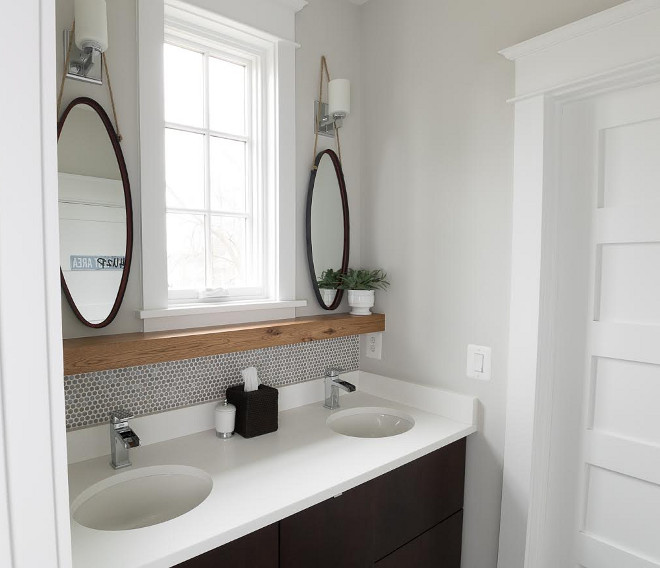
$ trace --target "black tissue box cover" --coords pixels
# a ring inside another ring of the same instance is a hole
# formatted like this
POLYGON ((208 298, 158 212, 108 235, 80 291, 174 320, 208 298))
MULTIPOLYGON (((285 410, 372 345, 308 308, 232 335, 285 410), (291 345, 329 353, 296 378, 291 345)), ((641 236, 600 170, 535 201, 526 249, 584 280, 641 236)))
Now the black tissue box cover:
POLYGON ((264 385, 259 385, 258 390, 249 392, 244 392, 244 383, 227 389, 226 394, 228 402, 236 406, 235 432, 246 438, 250 438, 272 432, 277 431, 278 427, 278 389, 264 385))

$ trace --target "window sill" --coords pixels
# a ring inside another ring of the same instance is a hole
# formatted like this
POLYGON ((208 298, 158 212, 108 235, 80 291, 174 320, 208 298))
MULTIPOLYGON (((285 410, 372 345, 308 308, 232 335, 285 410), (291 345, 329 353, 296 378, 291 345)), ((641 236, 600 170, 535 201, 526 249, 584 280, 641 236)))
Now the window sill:
POLYGON ((271 300, 258 300, 248 301, 243 300, 234 302, 212 303, 178 304, 161 309, 141 310, 137 312, 138 317, 144 320, 156 318, 161 318, 187 316, 221 313, 242 312, 261 310, 268 310, 304 307, 308 304, 306 300, 275 301, 271 300))

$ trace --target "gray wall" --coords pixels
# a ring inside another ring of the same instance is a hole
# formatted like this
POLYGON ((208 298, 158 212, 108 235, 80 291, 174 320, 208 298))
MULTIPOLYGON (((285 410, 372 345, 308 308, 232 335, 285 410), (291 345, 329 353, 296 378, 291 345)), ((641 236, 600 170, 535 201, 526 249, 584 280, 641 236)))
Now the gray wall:
MULTIPOLYGON (((297 172, 296 187, 298 224, 297 229, 296 273, 297 299, 308 299, 309 306, 297 311, 298 315, 325 313, 317 304, 312 290, 307 267, 304 230, 305 202, 310 169, 313 158, 313 104, 318 88, 320 56, 326 54, 332 77, 345 77, 351 79, 353 87, 353 109, 342 130, 342 147, 352 218, 352 264, 359 264, 360 149, 359 26, 359 8, 348 1, 311 0, 296 19, 296 38, 301 45, 296 54, 296 83, 297 109, 296 128, 297 172)), ((142 322, 134 314, 142 305, 141 272, 139 154, 137 71, 136 0, 113 0, 107 2, 109 42, 107 55, 123 141, 122 146, 128 169, 133 194, 135 238, 133 264, 124 301, 115 321, 103 330, 92 330, 79 323, 63 299, 63 334, 65 338, 142 331, 142 322)), ((109 114, 110 106, 106 86, 89 85, 78 81, 66 80, 62 109, 76 96, 88 96, 100 102, 109 114)), ((73 0, 57 0, 57 46, 58 82, 61 75, 62 63, 62 30, 70 26, 73 18, 73 0)), ((319 148, 332 147, 332 139, 322 139, 319 148)), ((346 299, 339 311, 347 311, 346 299)))
POLYGON ((514 66, 497 54, 498 50, 616 4, 618 0, 501 0, 488 2, 469 0, 371 0, 362 9, 362 111, 363 145, 362 160, 361 249, 363 264, 387 269, 392 285, 388 293, 377 293, 377 308, 388 314, 382 360, 361 359, 361 369, 478 396, 481 402, 481 432, 468 440, 463 567, 470 568, 496 567, 498 542, 504 438, 511 229, 513 109, 505 100, 513 95, 514 66), (465 378, 466 347, 469 342, 493 347, 492 380, 488 383, 465 378))

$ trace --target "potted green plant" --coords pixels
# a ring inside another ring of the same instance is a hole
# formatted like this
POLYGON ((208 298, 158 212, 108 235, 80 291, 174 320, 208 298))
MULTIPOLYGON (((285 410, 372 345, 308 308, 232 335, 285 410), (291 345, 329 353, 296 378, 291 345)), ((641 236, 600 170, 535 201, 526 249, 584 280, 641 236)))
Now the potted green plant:
POLYGON ((327 306, 331 306, 335 299, 337 291, 340 287, 342 274, 341 271, 332 269, 327 269, 322 272, 321 277, 316 281, 323 301, 327 306))
POLYGON ((352 309, 350 313, 353 315, 371 315, 370 307, 373 307, 375 299, 375 290, 380 289, 386 289, 389 285, 386 273, 381 269, 370 270, 368 269, 349 269, 346 274, 342 276, 340 288, 348 291, 348 301, 349 305, 352 309))

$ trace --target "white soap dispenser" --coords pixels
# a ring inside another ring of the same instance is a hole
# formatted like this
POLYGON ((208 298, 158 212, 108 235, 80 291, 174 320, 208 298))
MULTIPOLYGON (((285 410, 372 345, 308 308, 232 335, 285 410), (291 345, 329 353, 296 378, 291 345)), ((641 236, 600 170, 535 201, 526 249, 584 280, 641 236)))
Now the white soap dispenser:
POLYGON ((223 439, 227 439, 233 436, 235 424, 236 407, 225 399, 216 405, 215 410, 215 422, 216 436, 223 439))

